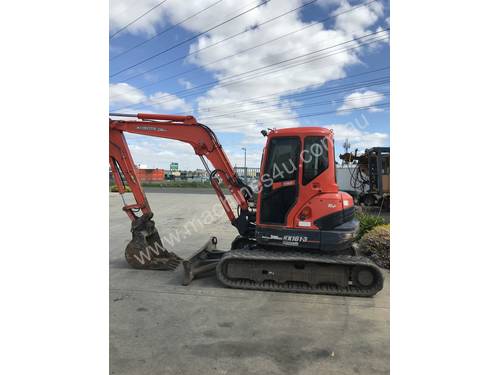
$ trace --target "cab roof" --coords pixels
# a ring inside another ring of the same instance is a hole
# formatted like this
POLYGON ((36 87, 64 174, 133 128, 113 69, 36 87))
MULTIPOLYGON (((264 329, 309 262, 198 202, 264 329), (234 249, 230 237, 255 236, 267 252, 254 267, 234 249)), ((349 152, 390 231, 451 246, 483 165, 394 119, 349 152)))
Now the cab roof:
POLYGON ((274 129, 267 134, 271 137, 276 136, 312 136, 316 135, 323 136, 327 136, 333 133, 330 129, 322 127, 296 127, 292 128, 288 128, 274 129))

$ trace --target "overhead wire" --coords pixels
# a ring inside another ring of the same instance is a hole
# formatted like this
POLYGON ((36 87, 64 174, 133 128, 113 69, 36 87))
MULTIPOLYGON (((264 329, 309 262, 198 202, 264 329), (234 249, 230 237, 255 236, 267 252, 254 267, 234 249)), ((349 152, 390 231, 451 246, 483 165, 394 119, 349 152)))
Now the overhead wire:
POLYGON ((232 21, 237 18, 242 16, 266 4, 272 0, 263 0, 263 2, 259 2, 259 4, 224 21, 208 29, 198 33, 161 51, 154 54, 140 61, 118 71, 110 75, 111 78, 121 73, 144 63, 169 51, 193 40, 219 27, 232 21))
MULTIPOLYGON (((174 63, 182 60, 190 56, 195 55, 210 48, 225 42, 238 36, 253 30, 253 28, 246 28, 246 29, 238 33, 232 35, 221 40, 179 57, 156 66, 123 79, 123 81, 129 81, 174 63)), ((344 11, 330 15, 322 20, 316 21, 298 29, 291 31, 251 48, 257 48, 281 39, 327 21, 332 18, 348 13, 377 1, 379 0, 372 0, 361 4, 360 4, 344 11)), ((293 11, 298 10, 296 8, 284 13, 256 25, 259 28, 271 22, 284 16, 293 11)), ((307 3, 298 8, 301 8, 310 4, 307 3)))
MULTIPOLYGON (((205 68, 214 64, 239 55, 246 52, 250 51, 265 45, 273 42, 284 37, 285 36, 281 36, 276 38, 245 49, 237 52, 231 55, 225 56, 209 63, 195 67, 183 72, 178 73, 172 76, 166 77, 154 82, 150 83, 137 87, 137 89, 141 89, 159 84, 168 80, 200 70, 205 68)), ((259 27, 269 22, 273 21, 299 9, 309 5, 319 0, 313 0, 273 18, 255 26, 255 27, 259 27)), ((150 69, 150 70, 136 74, 133 76, 123 79, 123 81, 129 81, 133 79, 148 73, 149 72, 157 69, 150 69)), ((187 56, 198 53, 199 51, 185 55, 187 56)), ((248 31, 252 29, 248 29, 236 35, 238 35, 248 31)), ((178 61, 177 59, 174 61, 178 61)))
MULTIPOLYGON (((161 79, 141 86, 136 87, 130 90, 131 91, 137 90, 137 89, 141 90, 148 87, 154 86, 178 77, 181 77, 199 70, 204 69, 210 66, 230 58, 237 56, 273 42, 282 38, 284 36, 280 36, 271 40, 242 50, 235 53, 231 55, 225 56, 216 60, 210 62, 190 69, 161 79)), ((293 50, 291 49, 281 53, 285 54, 293 50)), ((121 95, 126 95, 124 94, 118 94, 121 95)), ((124 81, 128 81, 128 79, 124 81)))
POLYGON ((252 126, 259 125, 263 127, 273 127, 269 122, 275 123, 275 122, 295 120, 300 118, 315 117, 323 116, 329 114, 350 112, 353 111, 358 111, 388 107, 390 104, 388 101, 383 103, 375 104, 366 106, 354 107, 346 109, 338 109, 327 111, 315 113, 311 113, 301 114, 294 116, 282 118, 273 118, 257 119, 253 122, 248 122, 234 123, 230 125, 227 125, 223 123, 211 122, 209 126, 217 127, 219 131, 240 129, 245 128, 252 126))
POLYGON ((181 25, 200 14, 206 11, 220 3, 225 0, 218 0, 213 3, 197 12, 172 25, 169 26, 143 41, 111 57, 110 62, 126 54, 131 51, 136 49, 156 38, 181 25))
MULTIPOLYGON (((222 118, 229 117, 243 113, 253 112, 257 111, 261 111, 264 109, 278 107, 275 109, 280 110, 284 108, 281 106, 277 107, 278 103, 272 103, 272 104, 244 110, 239 110, 211 116, 204 116, 202 115, 198 117, 204 121, 215 118, 222 118)), ((377 86, 385 85, 389 82, 388 80, 381 83, 377 82, 369 84, 361 85, 357 87, 352 87, 334 92, 329 92, 314 96, 308 98, 302 99, 304 101, 317 98, 349 91, 355 90, 359 88, 363 88, 377 86)), ((300 98, 293 98, 292 100, 300 101, 300 98)), ((299 108, 295 106, 289 105, 294 109, 299 108)), ((333 101, 329 101, 325 103, 330 103, 333 101)), ((301 108, 303 108, 302 106, 298 106, 301 108)))
POLYGON ((339 82, 351 80, 358 77, 380 72, 389 69, 389 66, 380 68, 347 76, 330 81, 327 85, 322 85, 317 88, 306 91, 300 91, 310 88, 311 84, 296 87, 291 89, 276 91, 269 94, 261 95, 247 98, 218 105, 200 107, 199 111, 204 112, 208 112, 220 110, 227 107, 233 108, 246 103, 251 103, 257 105, 267 104, 272 100, 279 102, 282 99, 295 99, 305 100, 323 96, 328 94, 344 92, 386 83, 389 76, 378 77, 363 81, 357 81, 343 85, 338 85, 339 82))
MULTIPOLYGON (((259 100, 262 101, 265 99, 270 99, 274 97, 278 98, 299 95, 306 95, 309 93, 317 92, 317 91, 329 88, 329 85, 322 88, 310 90, 305 92, 301 92, 300 90, 304 90, 309 88, 315 85, 308 84, 294 88, 281 91, 274 92, 270 94, 263 95, 247 98, 237 101, 222 104, 214 106, 202 107, 199 109, 203 111, 208 111, 229 106, 233 107, 237 105, 251 101, 255 102, 259 100)), ((359 73, 340 78, 330 81, 329 84, 333 83, 335 84, 341 81, 352 79, 357 77, 374 73, 389 69, 389 65, 385 67, 381 68, 359 73)))
MULTIPOLYGON (((284 70, 282 67, 276 70, 265 72, 265 74, 261 74, 263 72, 256 73, 257 71, 270 68, 276 64, 281 64, 299 59, 311 54, 315 54, 324 51, 321 49, 304 55, 298 56, 292 59, 288 59, 280 62, 235 75, 225 78, 225 79, 207 83, 184 90, 180 92, 184 92, 200 88, 208 84, 217 83, 228 80, 230 82, 223 82, 228 85, 232 84, 236 84, 248 79, 255 78, 255 74, 265 75, 275 73, 284 70), (233 78, 243 75, 253 74, 254 76, 236 79, 233 78)), ((316 113, 305 114, 288 118, 266 118, 265 121, 283 121, 305 117, 320 116, 327 114, 349 111, 364 110, 381 107, 390 105, 387 103, 381 103, 376 105, 353 108, 351 108, 344 110, 339 110, 316 113)), ((309 103, 299 106, 291 106, 286 108, 282 107, 274 109, 274 111, 279 111, 285 109, 299 109, 306 108, 333 103, 338 101, 332 100, 327 102, 309 103)), ((263 45, 282 38, 291 34, 325 21, 323 20, 308 25, 305 27, 286 34, 272 40, 239 52, 237 54, 246 52, 250 49, 257 48, 263 45)), ((201 117, 205 120, 215 118, 222 117, 243 112, 252 112, 261 110, 264 108, 251 108, 251 109, 216 115, 215 116, 201 117)), ((329 53, 321 57, 316 56, 311 60, 304 61, 299 63, 295 62, 288 65, 285 69, 290 68, 315 61, 324 58, 331 56, 333 54, 329 53)), ((239 103, 251 100, 268 97, 277 96, 276 93, 257 97, 244 99, 239 103)), ((375 39, 367 43, 355 46, 356 49, 363 45, 382 40, 386 37, 379 39, 375 39)), ((225 104, 213 107, 205 108, 208 110, 218 107, 222 107, 230 105, 230 103, 225 103, 225 104)), ((388 67, 370 72, 364 72, 357 75, 369 74, 373 72, 388 69, 388 67)), ((361 38, 367 37, 382 31, 387 31, 391 30, 388 28, 371 34, 365 35, 361 38)), ((321 95, 310 96, 307 100, 317 97, 328 95, 330 93, 325 93, 321 95)), ((271 0, 268 0, 255 7, 246 11, 247 12, 267 3, 271 0)), ((359 5, 355 8, 368 5, 368 4, 377 1, 375 0, 359 5)), ((298 88, 287 90, 277 94, 282 94, 298 89, 298 88)), ((255 125, 252 123, 247 124, 234 124, 237 126, 242 126, 255 125)), ((184 58, 189 55, 199 53, 201 49, 182 57, 180 58, 184 58)), ((209 48, 215 45, 215 44, 204 47, 203 49, 209 48)), ((269 22, 274 19, 270 19, 259 25, 269 22)), ((206 66, 221 60, 221 59, 205 65, 206 66)), ((241 34, 241 32, 230 37, 231 38, 241 34)), ((152 102, 152 105, 156 105, 160 102, 152 102)), ((306 85, 301 88, 306 88, 312 85, 306 85)), ((166 96, 176 95, 176 93, 165 95, 166 96)), ((221 0, 211 5, 212 7, 222 0, 221 0)), ((236 56, 234 55, 224 57, 229 58, 236 56)), ((174 77, 168 77, 163 80, 167 80, 174 77)), ((348 79, 353 77, 345 77, 341 79, 348 79)), ((132 106, 135 106, 144 103, 137 103, 132 106)), ((251 29, 243 31, 248 33, 251 29)), ((355 38, 349 42, 351 42, 359 38, 355 38)), ((344 52, 342 51, 336 51, 334 53, 344 52)), ((296 9, 286 12, 290 13, 296 9)), ((306 95, 310 92, 302 93, 306 95)), ((309 4, 308 2, 301 7, 309 4)), ((240 14, 234 17, 237 17, 243 14, 240 14)), ((184 72, 180 74, 185 74, 188 72, 184 72)), ((382 95, 386 93, 381 93, 378 95, 382 95)), ((222 41, 216 42, 221 44, 222 41)), ((327 18, 327 19, 331 18, 333 15, 327 18)), ((232 19, 224 21, 228 22, 232 19)), ((134 77, 130 77, 127 79, 131 79, 134 77)), ((295 94, 290 94, 288 95, 292 96, 295 94)), ((224 127, 224 129, 229 128, 230 127, 224 127)), ((352 8, 349 11, 356 9, 352 8)), ((144 72, 138 75, 145 74, 144 72)), ((315 2, 314 0, 309 3, 315 2)), ((344 42, 339 45, 345 44, 344 42)), ((333 48, 333 46, 327 48, 333 48)), ((331 90, 336 88, 330 88, 331 90)), ((266 106, 270 108, 270 105, 266 106)), ((344 99, 345 102, 347 99, 344 99)), ((267 111, 268 114, 270 111, 267 111)), ((115 74, 119 74, 120 72, 115 74)))
POLYGON ((136 22, 141 19, 148 14, 166 2, 168 0, 162 0, 162 1, 139 16, 124 26, 114 33, 109 37, 110 40, 136 22))
MULTIPOLYGON (((344 104, 361 100, 378 99, 382 99, 389 95, 389 92, 385 91, 363 96, 362 99, 358 98, 338 98, 310 103, 303 104, 297 105, 287 105, 264 111, 258 110, 254 116, 260 113, 265 113, 266 115, 286 111, 294 111, 306 109, 316 107, 324 107, 328 105, 331 106, 340 103, 344 104)), ((247 121, 247 119, 240 117, 238 117, 239 113, 236 113, 236 115, 229 115, 222 118, 229 119, 233 118, 240 121, 247 121)), ((203 123, 209 121, 212 123, 218 121, 209 118, 199 117, 199 121, 203 123)), ((291 117, 294 119, 297 117, 291 117)), ((375 101, 373 104, 377 103, 375 101)))
MULTIPOLYGON (((312 62, 329 57, 333 55, 361 47, 365 45, 380 41, 376 39, 348 49, 339 50, 324 56, 291 65, 271 71, 254 73, 254 75, 242 78, 238 80, 223 83, 218 85, 219 88, 241 83, 248 80, 253 79, 275 73, 283 73, 284 70, 292 68, 312 62)), ((144 105, 158 105, 172 101, 186 98, 200 94, 200 92, 192 92, 178 97, 179 92, 176 92, 158 96, 153 99, 150 98, 146 100, 113 110, 116 111, 132 108, 144 105)), ((197 91, 201 88, 197 86, 197 91)), ((211 84, 218 81, 216 81, 209 83, 211 84)), ((183 91, 190 91, 188 90, 180 90, 183 91)))
MULTIPOLYGON (((201 88, 205 88, 213 84, 219 84, 219 87, 224 87, 233 84, 242 82, 255 77, 253 76, 241 78, 242 75, 244 75, 285 63, 289 63, 298 59, 331 49, 343 45, 357 41, 364 38, 372 36, 379 33, 389 31, 389 28, 370 33, 363 36, 359 37, 304 54, 261 67, 227 77, 223 79, 208 82, 186 89, 181 90, 160 96, 154 99, 170 98, 165 100, 165 102, 178 99, 179 98, 178 94, 195 91, 201 88), (229 81, 237 77, 241 77, 238 79, 233 81, 229 81)), ((357 48, 366 45, 386 39, 385 35, 381 40, 376 38, 367 42, 363 42, 356 46, 344 50, 329 52, 320 56, 315 56, 308 60, 301 62, 296 62, 289 65, 285 68, 281 67, 277 70, 262 73, 259 76, 265 75, 298 66, 315 61, 320 60, 335 54, 357 48)), ((133 106, 142 105, 150 101, 149 100, 133 104, 133 106)), ((128 106, 116 110, 130 107, 128 106)), ((183 96, 188 97, 189 95, 183 96)))

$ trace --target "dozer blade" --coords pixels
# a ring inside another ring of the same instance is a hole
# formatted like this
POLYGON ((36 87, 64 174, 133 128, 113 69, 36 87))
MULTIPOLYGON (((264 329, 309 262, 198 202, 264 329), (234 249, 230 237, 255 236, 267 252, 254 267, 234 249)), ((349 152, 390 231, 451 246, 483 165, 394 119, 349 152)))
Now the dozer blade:
POLYGON ((187 259, 182 261, 184 269, 184 276, 183 285, 189 285, 193 279, 203 274, 207 274, 212 271, 215 271, 217 265, 222 257, 226 252, 225 251, 217 250, 216 246, 217 244, 217 237, 211 237, 200 249, 187 259))
POLYGON ((162 270, 175 270, 182 260, 182 259, 174 253, 168 251, 163 245, 160 237, 155 227, 154 223, 151 219, 152 213, 140 217, 132 223, 132 239, 127 246, 125 250, 125 258, 130 266, 137 269, 162 270))

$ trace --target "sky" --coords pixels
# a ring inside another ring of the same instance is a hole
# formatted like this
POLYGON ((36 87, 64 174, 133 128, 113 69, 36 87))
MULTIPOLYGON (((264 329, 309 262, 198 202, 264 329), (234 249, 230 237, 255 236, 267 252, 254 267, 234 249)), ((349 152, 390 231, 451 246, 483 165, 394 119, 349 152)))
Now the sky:
MULTIPOLYGON (((333 129, 337 155, 344 152, 343 145, 347 139, 352 151, 378 146, 389 146, 389 1, 300 0, 110 0, 110 112, 129 113, 158 113, 192 115, 215 132, 234 166, 243 166, 244 154, 243 147, 247 149, 247 167, 259 167, 265 139, 259 132, 264 129, 309 126, 320 126, 333 129)), ((149 168, 169 168, 170 162, 177 162, 181 171, 202 168, 201 162, 189 145, 178 141, 126 134, 135 162, 149 168)))

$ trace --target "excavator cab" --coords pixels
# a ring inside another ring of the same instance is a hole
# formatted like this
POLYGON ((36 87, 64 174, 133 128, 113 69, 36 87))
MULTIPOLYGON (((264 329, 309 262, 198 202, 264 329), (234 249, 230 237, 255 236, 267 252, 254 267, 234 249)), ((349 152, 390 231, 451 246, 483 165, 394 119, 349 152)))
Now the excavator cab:
POLYGON ((339 191, 335 178, 335 166, 333 134, 329 129, 315 127, 297 128, 273 130, 266 134, 268 138, 261 163, 261 177, 259 183, 259 194, 257 206, 256 233, 256 242, 267 246, 296 247, 341 253, 348 251, 359 225, 354 218, 354 209, 353 198, 349 195, 339 191))

